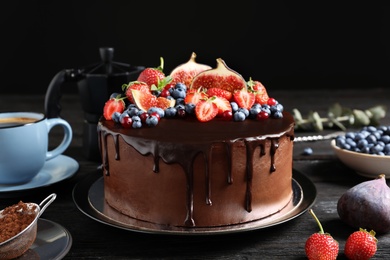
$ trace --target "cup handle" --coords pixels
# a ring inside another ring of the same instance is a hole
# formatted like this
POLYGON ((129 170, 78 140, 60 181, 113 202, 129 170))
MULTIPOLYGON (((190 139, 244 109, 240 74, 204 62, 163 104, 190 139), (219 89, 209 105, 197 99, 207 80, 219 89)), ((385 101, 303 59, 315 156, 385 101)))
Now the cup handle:
POLYGON ((62 141, 57 147, 52 150, 51 150, 46 153, 46 160, 49 160, 54 158, 63 153, 69 146, 71 142, 73 133, 70 124, 66 121, 60 118, 48 118, 50 119, 46 119, 47 131, 49 133, 51 129, 55 126, 61 126, 64 130, 64 136, 62 141))

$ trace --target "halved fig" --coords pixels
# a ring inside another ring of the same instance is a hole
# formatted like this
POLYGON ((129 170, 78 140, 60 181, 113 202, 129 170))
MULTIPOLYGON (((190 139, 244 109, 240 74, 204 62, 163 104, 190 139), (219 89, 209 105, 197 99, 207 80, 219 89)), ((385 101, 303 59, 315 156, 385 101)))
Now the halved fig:
POLYGON ((147 111, 152 107, 156 107, 161 108, 164 110, 169 107, 173 107, 175 103, 175 99, 169 99, 165 97, 157 97, 149 92, 144 92, 140 90, 134 89, 132 89, 131 92, 134 103, 138 108, 146 112, 147 111))
POLYGON ((134 103, 139 109, 145 111, 145 112, 148 111, 149 108, 156 106, 157 102, 157 97, 152 94, 147 92, 143 92, 139 90, 135 89, 131 89, 131 92, 134 103))
POLYGON ((213 68, 210 66, 205 64, 197 63, 196 60, 196 55, 193 51, 190 58, 187 62, 180 65, 171 71, 170 76, 172 79, 172 83, 175 84, 179 82, 184 83, 187 87, 191 85, 192 80, 195 76, 201 72, 213 68))
POLYGON ((237 90, 247 89, 247 85, 245 80, 240 74, 233 70, 228 67, 222 58, 217 58, 217 67, 214 69, 207 70, 200 73, 194 78, 191 85, 190 84, 190 89, 197 89, 201 87, 206 90, 210 88, 218 88, 223 89, 229 91, 233 93, 237 90))

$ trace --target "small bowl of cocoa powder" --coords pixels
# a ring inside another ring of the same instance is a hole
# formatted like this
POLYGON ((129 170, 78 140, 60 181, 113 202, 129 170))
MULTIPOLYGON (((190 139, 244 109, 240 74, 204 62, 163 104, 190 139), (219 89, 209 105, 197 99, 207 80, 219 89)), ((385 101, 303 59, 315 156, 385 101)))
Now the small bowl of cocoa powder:
POLYGON ((48 206, 55 200, 56 194, 53 193, 43 200, 39 205, 34 203, 25 203, 21 201, 0 211, 0 259, 12 259, 23 255, 31 246, 36 239, 37 231, 37 220, 48 206))

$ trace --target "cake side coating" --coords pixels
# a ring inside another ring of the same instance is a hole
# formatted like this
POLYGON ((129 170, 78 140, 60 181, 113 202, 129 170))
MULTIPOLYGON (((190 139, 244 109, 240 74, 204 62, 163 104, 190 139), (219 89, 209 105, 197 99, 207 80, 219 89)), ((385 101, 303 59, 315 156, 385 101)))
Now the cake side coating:
POLYGON ((266 218, 278 212, 292 202, 292 153, 294 133, 294 119, 289 113, 284 112, 282 119, 271 119, 262 121, 250 120, 243 122, 224 121, 216 119, 204 124, 192 119, 172 119, 162 120, 157 127, 137 129, 124 129, 113 122, 101 119, 98 125, 104 180, 105 199, 109 205, 124 214, 137 219, 163 225, 194 227, 205 227, 231 225, 266 218))

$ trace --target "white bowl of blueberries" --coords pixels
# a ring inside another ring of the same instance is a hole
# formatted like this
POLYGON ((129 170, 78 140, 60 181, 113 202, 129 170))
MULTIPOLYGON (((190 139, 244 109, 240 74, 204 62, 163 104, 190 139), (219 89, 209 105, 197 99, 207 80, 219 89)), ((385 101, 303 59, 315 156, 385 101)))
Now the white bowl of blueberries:
POLYGON ((390 126, 366 126, 356 131, 350 131, 338 136, 331 141, 331 145, 338 158, 346 165, 354 170, 360 175, 370 178, 376 178, 381 174, 385 174, 386 178, 390 178, 390 126))

